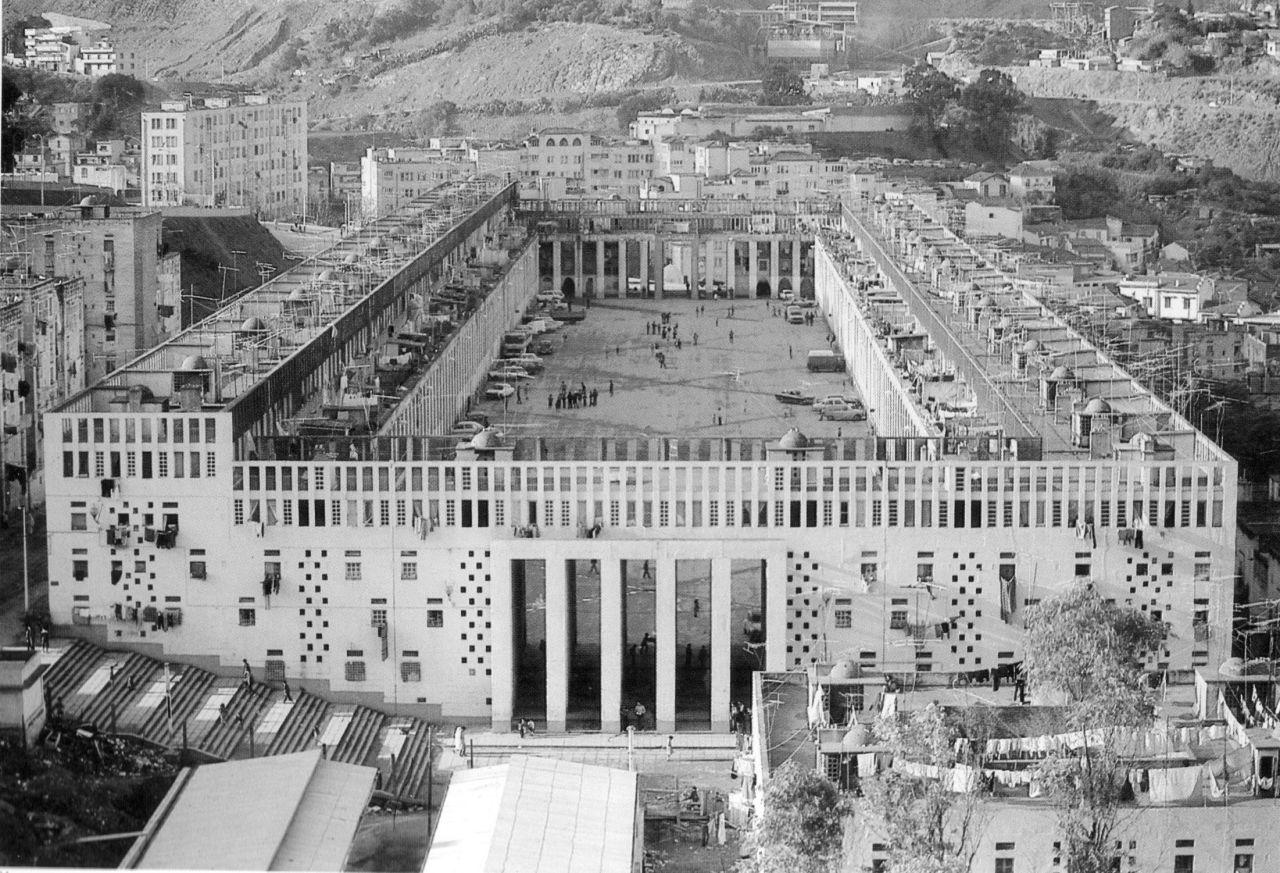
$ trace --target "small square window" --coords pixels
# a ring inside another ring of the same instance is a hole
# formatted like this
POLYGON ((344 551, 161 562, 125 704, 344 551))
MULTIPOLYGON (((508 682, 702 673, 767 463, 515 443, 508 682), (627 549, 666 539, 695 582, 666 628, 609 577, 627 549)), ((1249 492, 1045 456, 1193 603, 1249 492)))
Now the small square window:
POLYGON ((256 626, 256 610, 252 608, 241 608, 239 611, 239 627, 256 626))
POLYGON ((444 626, 443 615, 443 610, 432 609, 427 611, 427 628, 441 628, 444 626))

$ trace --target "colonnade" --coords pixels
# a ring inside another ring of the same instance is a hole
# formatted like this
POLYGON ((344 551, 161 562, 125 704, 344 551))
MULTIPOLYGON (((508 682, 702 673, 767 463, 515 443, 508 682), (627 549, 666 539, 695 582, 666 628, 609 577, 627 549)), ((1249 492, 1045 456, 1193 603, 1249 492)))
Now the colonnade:
MULTIPOLYGON (((680 547, 697 543, 659 544, 657 556, 627 555, 632 549, 608 549, 596 559, 586 550, 571 557, 565 543, 533 543, 520 554, 494 555, 494 569, 501 573, 503 564, 523 560, 545 561, 545 705, 547 730, 564 731, 568 723, 576 609, 596 608, 594 603, 584 606, 577 596, 569 565, 576 561, 598 560, 600 578, 599 719, 603 732, 619 731, 622 711, 634 707, 635 700, 623 700, 624 670, 628 647, 641 641, 626 639, 627 577, 635 584, 638 568, 644 565, 654 589, 654 643, 656 671, 651 725, 661 732, 675 731, 677 712, 677 684, 680 678, 677 633, 677 561, 706 560, 710 565, 710 696, 709 711, 697 721, 710 723, 712 730, 729 729, 733 635, 732 561, 748 559, 760 566, 760 591, 765 647, 763 670, 785 670, 786 600, 786 550, 781 543, 769 543, 764 558, 757 549, 751 557, 717 554, 719 543, 695 552, 680 547)), ((495 730, 509 730, 513 718, 525 715, 516 709, 518 661, 516 624, 525 618, 517 612, 523 599, 513 591, 515 572, 508 572, 506 583, 493 586, 490 609, 494 630, 492 637, 492 721, 495 730)))
POLYGON ((639 290, 650 284, 656 299, 675 292, 664 288, 663 271, 668 261, 680 266, 681 284, 687 276, 691 290, 706 278, 708 295, 715 283, 720 282, 737 297, 754 296, 759 282, 767 281, 771 296, 776 297, 783 279, 789 280, 790 287, 798 292, 803 278, 813 278, 803 270, 802 244, 812 241, 793 234, 660 233, 656 234, 638 234, 542 235, 551 247, 550 268, 542 267, 544 283, 548 280, 551 288, 562 289, 565 279, 573 279, 575 294, 582 297, 589 284, 595 297, 627 297, 628 280, 639 280, 639 290), (783 248, 788 242, 791 247, 790 268, 784 273, 780 270, 783 248), (742 271, 737 270, 739 243, 747 243, 742 271), (630 272, 631 252, 637 252, 638 271, 630 272), (614 269, 608 269, 606 252, 612 247, 614 269), (595 254, 590 265, 585 252, 593 242, 595 254), (572 253, 571 265, 566 270, 566 246, 572 253))

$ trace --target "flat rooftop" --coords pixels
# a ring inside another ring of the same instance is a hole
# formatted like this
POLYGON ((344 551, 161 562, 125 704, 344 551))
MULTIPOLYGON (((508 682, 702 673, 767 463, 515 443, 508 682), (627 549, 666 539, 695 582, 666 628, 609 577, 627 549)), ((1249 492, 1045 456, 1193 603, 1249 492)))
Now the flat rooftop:
POLYGON ((829 330, 817 308, 813 326, 787 323, 776 300, 611 299, 591 305, 585 320, 540 336, 553 344, 555 352, 544 357, 545 370, 527 383, 527 400, 485 401, 475 408, 511 438, 640 437, 664 435, 711 438, 759 437, 776 440, 794 426, 807 436, 822 439, 866 437, 871 433, 867 421, 821 421, 811 406, 785 405, 773 395, 794 388, 818 398, 833 393, 862 399, 846 373, 810 373, 806 366, 808 350, 828 349, 829 330), (570 391, 582 387, 599 391, 597 406, 556 409, 547 399, 559 394, 562 384, 570 391), (681 342, 646 333, 646 324, 660 322, 666 313, 681 342), (659 366, 653 347, 655 341, 666 358, 666 368, 659 366))

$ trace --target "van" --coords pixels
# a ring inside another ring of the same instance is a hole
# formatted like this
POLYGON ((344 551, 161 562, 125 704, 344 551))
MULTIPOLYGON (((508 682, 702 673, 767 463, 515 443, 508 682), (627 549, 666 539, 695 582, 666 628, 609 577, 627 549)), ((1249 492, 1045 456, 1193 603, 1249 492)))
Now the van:
POLYGON ((788 323, 795 324, 803 324, 805 319, 803 311, 798 305, 789 305, 786 310, 786 319, 788 323))
POLYGON ((812 372, 845 372, 846 364, 844 356, 829 350, 809 350, 807 360, 807 369, 812 372))

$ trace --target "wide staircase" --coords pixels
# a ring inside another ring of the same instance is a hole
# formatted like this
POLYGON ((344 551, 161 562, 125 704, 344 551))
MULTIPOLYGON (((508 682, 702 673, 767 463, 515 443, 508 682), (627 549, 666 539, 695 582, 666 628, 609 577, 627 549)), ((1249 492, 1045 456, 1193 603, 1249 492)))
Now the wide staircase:
POLYGON ((137 652, 108 651, 84 640, 62 640, 51 652, 43 681, 49 703, 62 702, 66 717, 172 748, 183 744, 215 759, 286 754, 323 746, 330 760, 378 767, 383 776, 380 794, 407 801, 421 801, 432 761, 429 725, 423 719, 391 716, 364 705, 334 705, 322 697, 302 690, 292 701, 285 701, 281 691, 258 681, 250 687, 193 666, 170 664, 167 683, 162 662, 137 652))

